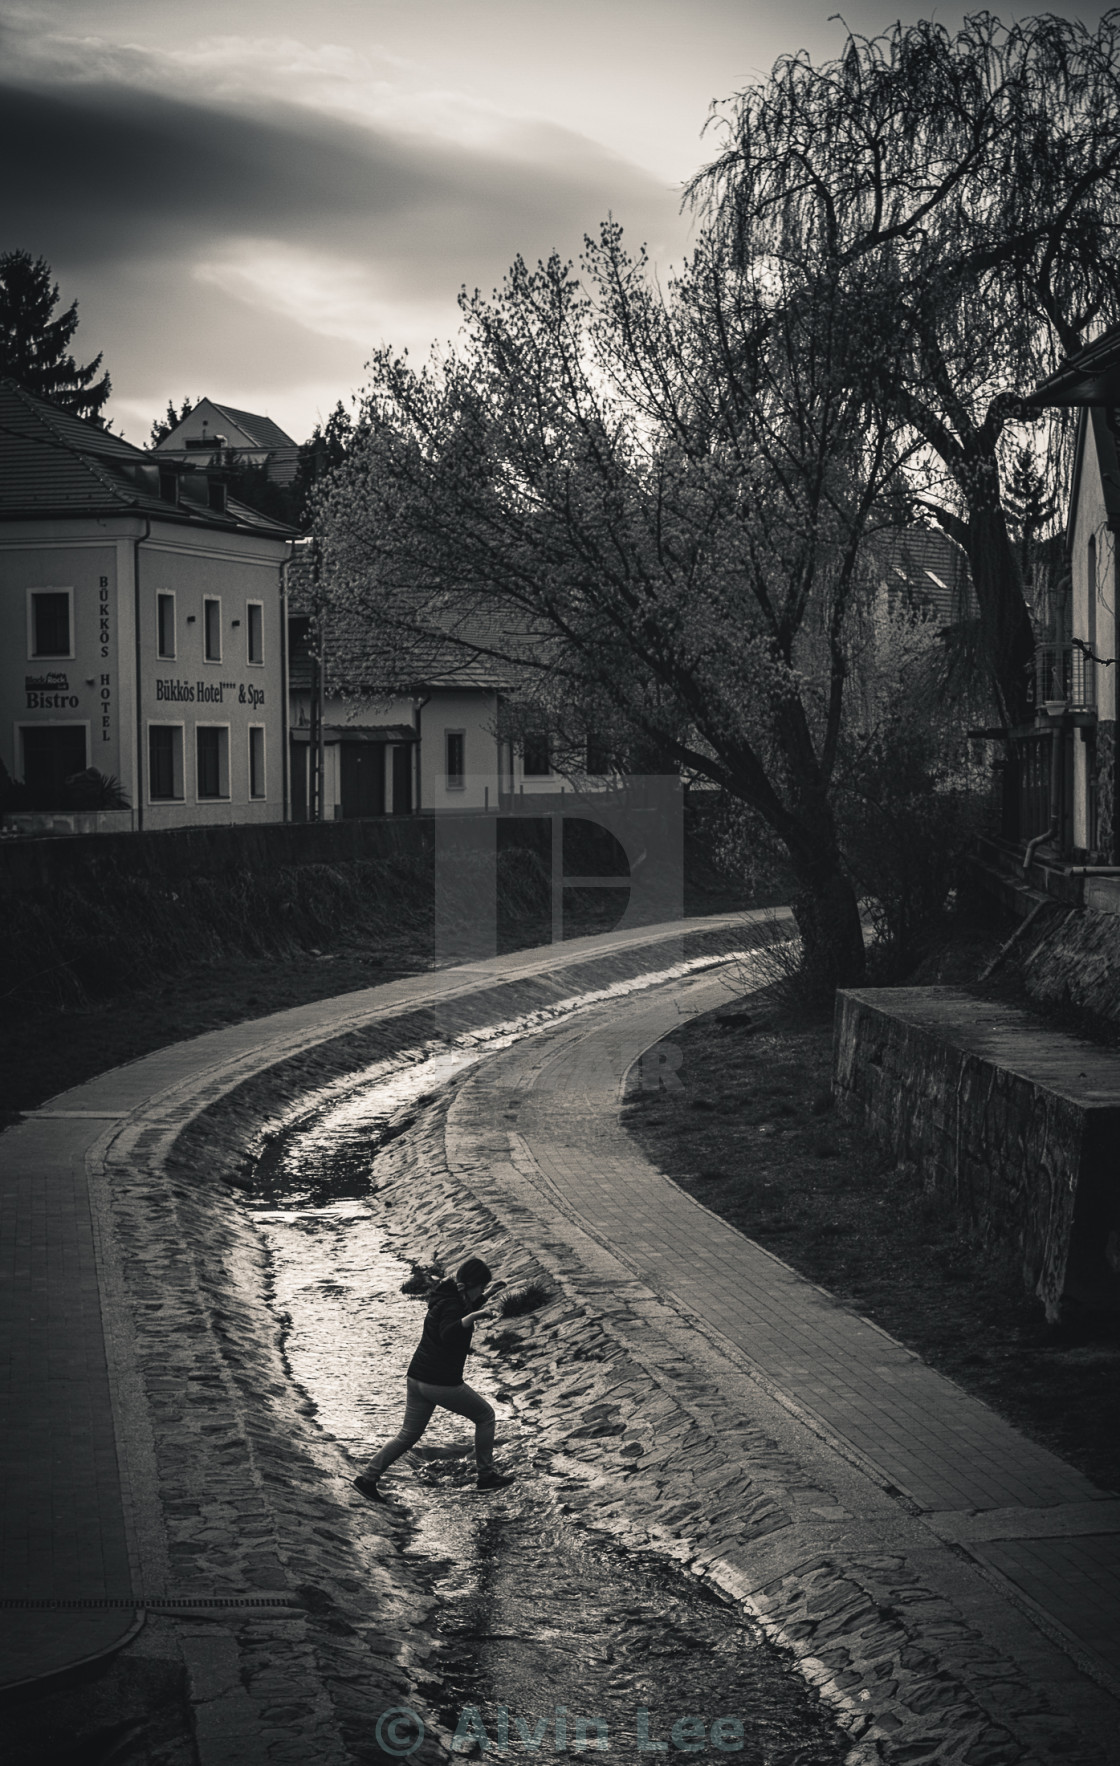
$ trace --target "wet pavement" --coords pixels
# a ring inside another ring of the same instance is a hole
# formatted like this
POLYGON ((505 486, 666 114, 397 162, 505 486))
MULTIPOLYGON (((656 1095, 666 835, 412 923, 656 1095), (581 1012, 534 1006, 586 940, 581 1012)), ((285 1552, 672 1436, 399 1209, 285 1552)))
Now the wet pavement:
MULTIPOLYGON (((587 1487, 539 1453, 503 1393, 501 1360, 484 1354, 469 1371, 499 1410, 498 1460, 516 1467, 516 1483, 496 1497, 476 1492, 470 1435, 459 1420, 438 1412, 422 1442, 383 1481, 410 1567, 438 1601, 429 1625, 442 1645, 427 1665, 429 1709, 461 1751, 521 1754, 604 1750, 623 1763, 681 1750, 733 1755, 755 1766, 840 1766, 850 1746, 831 1714, 780 1652, 725 1597, 649 1553, 633 1552, 588 1531, 564 1508, 587 1487)), ((285 1328, 285 1353, 308 1410, 357 1462, 399 1426, 404 1370, 420 1332, 424 1302, 400 1292, 411 1267, 385 1249, 383 1230, 364 1198, 378 1183, 378 1151, 408 1117, 412 1094, 425 1095, 471 1058, 459 1055, 390 1075, 273 1144, 259 1167, 255 1218, 269 1245, 272 1303, 285 1328)), ((400 1731, 404 1741, 414 1735, 419 1714, 400 1731)))

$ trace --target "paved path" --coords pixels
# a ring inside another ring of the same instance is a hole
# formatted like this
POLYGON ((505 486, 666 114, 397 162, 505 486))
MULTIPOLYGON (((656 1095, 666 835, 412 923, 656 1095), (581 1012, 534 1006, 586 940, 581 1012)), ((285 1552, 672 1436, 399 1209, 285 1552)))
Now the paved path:
MULTIPOLYGON (((692 1199, 650 1165, 620 1123, 619 1107, 628 1067, 676 1024, 728 1001, 727 984, 707 976, 545 1033, 488 1062, 466 1085, 449 1115, 449 1141, 473 1189, 486 1169, 522 1215, 531 1207, 544 1237, 582 1239, 581 1260, 598 1258, 597 1281, 604 1292, 633 1278, 694 1326, 697 1359, 705 1341, 880 1491, 887 1491, 919 1526, 910 1550, 935 1561, 939 1541, 947 1585, 1032 1677, 1046 1685, 1059 1710, 1079 1707, 1070 1660, 1107 1692, 1120 1696, 1120 1502, 1025 1436, 868 1321, 858 1317, 692 1199), (976 1569, 962 1585, 960 1560, 966 1553, 976 1569), (1057 1641, 1066 1663, 1045 1641, 1057 1641)), ((846 1549, 854 1499, 849 1490, 846 1518, 831 1546, 846 1549)), ((869 1532, 889 1535, 892 1525, 880 1513, 869 1532)))
POLYGON ((173 1127, 248 1077, 289 1056, 373 1023, 456 1000, 494 986, 548 973, 575 963, 649 949, 651 969, 678 962, 684 935, 741 924, 742 915, 726 915, 578 940, 390 983, 256 1019, 156 1051, 57 1096, 0 1136, 0 1685, 14 1685, 118 1646, 136 1627, 138 1609, 154 1595, 167 1595, 166 1572, 145 1491, 143 1402, 120 1333, 119 1282, 105 1196, 90 1180, 104 1148, 124 1133, 143 1142, 145 1117, 158 1105, 159 1122, 173 1127))

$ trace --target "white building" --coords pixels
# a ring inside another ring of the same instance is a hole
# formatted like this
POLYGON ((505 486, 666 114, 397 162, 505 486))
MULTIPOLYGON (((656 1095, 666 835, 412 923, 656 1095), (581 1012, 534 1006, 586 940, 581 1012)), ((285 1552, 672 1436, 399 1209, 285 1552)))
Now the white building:
POLYGON ((295 476, 299 458, 299 445, 269 417, 248 412, 204 398, 157 444, 157 453, 183 461, 220 465, 224 456, 235 455, 239 464, 267 467, 269 479, 278 484, 286 484, 295 476))
POLYGON ((1048 799, 1036 818, 1040 830, 1056 823, 1049 833, 1061 856, 1108 866, 1120 863, 1120 822, 1116 802, 1117 667, 1120 576, 1115 535, 1120 529, 1120 453, 1118 419, 1120 400, 1120 330, 1118 326, 1073 356, 1032 395, 1032 404, 1079 408, 1066 531, 1069 582, 1064 604, 1055 610, 1054 627, 1037 651, 1037 713, 1049 762, 1038 791, 1048 799))
MULTIPOLYGON (((382 700, 353 678, 345 697, 330 687, 341 671, 329 612, 324 633, 319 632, 310 610, 314 600, 306 565, 293 571, 289 633, 291 796, 293 820, 303 820, 317 808, 316 775, 322 774, 322 819, 438 811, 497 810, 521 794, 558 794, 571 788, 570 780, 555 769, 546 737, 516 745, 498 738, 502 682, 497 672, 478 661, 418 684, 415 693, 382 700)), ((344 646, 348 658, 361 655, 365 638, 361 633, 344 646)), ((345 672, 353 677, 356 665, 349 660, 345 672)))
POLYGON ((107 824, 142 829, 283 820, 287 804, 286 626, 283 587, 292 531, 228 499, 222 470, 152 454, 31 396, 10 381, 0 382, 0 760, 23 789, 15 799, 24 825, 65 826, 74 802, 72 779, 87 770, 118 780, 128 802, 107 824))

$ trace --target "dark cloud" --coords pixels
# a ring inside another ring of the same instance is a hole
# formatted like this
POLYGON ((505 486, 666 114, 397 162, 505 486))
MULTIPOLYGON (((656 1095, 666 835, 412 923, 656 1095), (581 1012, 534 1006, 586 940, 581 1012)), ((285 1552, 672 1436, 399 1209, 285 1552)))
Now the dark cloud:
POLYGON ((501 243, 509 251, 546 249, 541 226, 569 235, 630 200, 646 211, 671 203, 648 177, 621 161, 569 153, 570 165, 521 159, 407 138, 307 111, 237 112, 119 88, 85 87, 53 90, 0 86, 0 161, 6 169, 0 194, 0 230, 9 241, 44 236, 73 264, 236 236, 255 236, 398 261, 398 273, 410 263, 428 286, 433 272, 456 283, 501 243), (456 250, 466 253, 461 276, 455 261, 456 250))
MULTIPOLYGON (((455 328, 454 296, 461 284, 491 288, 519 251, 532 260, 556 246, 569 255, 610 210, 636 239, 664 240, 674 229, 677 200, 649 175, 573 133, 547 125, 510 125, 499 150, 390 130, 279 102, 219 106, 110 82, 0 83, 0 249, 23 248, 49 259, 67 300, 80 299, 79 351, 103 350, 117 396, 136 408, 162 409, 167 397, 204 392, 255 408, 291 409, 292 389, 337 387, 327 406, 359 384, 367 355, 415 314, 411 346, 424 312, 447 312, 438 329, 444 338, 455 328), (292 263, 291 285, 280 291, 236 274, 258 248, 249 242, 276 242, 276 277, 292 263), (315 307, 324 282, 371 315, 369 335, 315 307), (376 314, 390 314, 379 335, 376 314)), ((312 413, 288 423, 309 429, 312 413)))

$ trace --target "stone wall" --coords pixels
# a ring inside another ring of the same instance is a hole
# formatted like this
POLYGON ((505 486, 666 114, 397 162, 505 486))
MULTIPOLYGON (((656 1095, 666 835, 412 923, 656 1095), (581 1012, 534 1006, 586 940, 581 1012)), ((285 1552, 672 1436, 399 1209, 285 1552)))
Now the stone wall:
POLYGON ((889 1157, 913 1167, 915 1187, 943 1198, 1044 1302, 1049 1319, 1057 1318, 1063 1296, 1120 1307, 1120 1186, 1116 1181, 1120 1150, 1120 1056, 1037 1024, 1020 1011, 945 988, 845 990, 837 998, 834 1090, 843 1113, 862 1121, 889 1157))
POLYGON ((1117 835, 1115 798, 1116 790, 1116 723, 1112 720, 1100 720, 1096 726, 1095 765, 1098 812, 1098 825, 1096 833, 1096 846, 1104 863, 1113 862, 1117 849, 1117 835))
MULTIPOLYGON (((1041 927, 1025 938, 1017 957, 1017 966, 1029 995, 1042 1003, 1070 1005, 1089 1010, 1105 1019, 1120 1023, 1120 914, 1113 908, 1088 907, 1050 914, 1041 927)), ((1089 879, 1090 904, 1095 880, 1089 879)), ((1103 880, 1095 886, 1103 891, 1103 880)))

